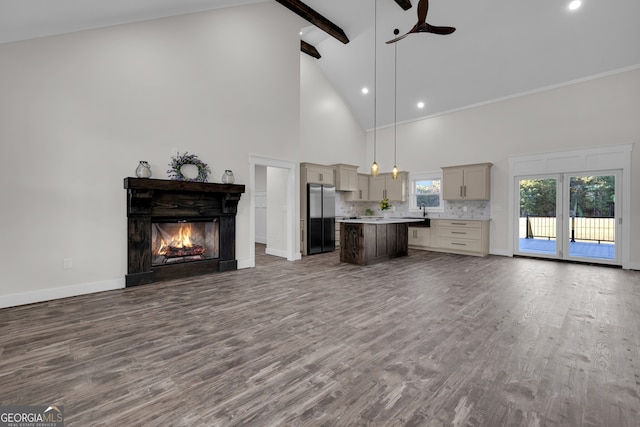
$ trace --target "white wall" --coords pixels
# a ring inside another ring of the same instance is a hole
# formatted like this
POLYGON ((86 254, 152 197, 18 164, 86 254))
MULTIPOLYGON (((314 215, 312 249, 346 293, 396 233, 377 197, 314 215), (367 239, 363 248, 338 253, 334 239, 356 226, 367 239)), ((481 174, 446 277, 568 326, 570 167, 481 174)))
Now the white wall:
MULTIPOLYGON (((441 166, 482 162, 492 162, 491 237, 491 252, 501 254, 508 253, 508 209, 509 197, 508 184, 509 172, 508 157, 517 154, 550 152, 640 142, 640 69, 622 73, 427 119, 398 125, 397 139, 397 162, 400 169, 414 172, 440 170, 441 166)), ((640 167, 640 147, 635 146, 632 155, 631 218, 626 218, 632 222, 630 261, 636 268, 640 268, 640 188, 637 184, 640 167)), ((390 171, 393 165, 393 128, 378 130, 377 141, 377 159, 382 171, 390 171)), ((373 161, 372 132, 367 135, 367 165, 373 161)))
POLYGON ((365 162, 366 158, 366 133, 357 121, 340 95, 325 77, 315 59, 303 54, 301 58, 301 96, 300 115, 301 161, 328 164, 344 163, 361 166, 359 173, 368 173, 368 166, 365 162))
POLYGON ((263 166, 256 166, 255 171, 255 191, 260 192, 267 192, 267 167, 263 166))
POLYGON ((255 201, 255 242, 265 244, 267 243, 267 167, 263 166, 255 166, 255 189, 254 193, 255 201))
MULTIPOLYGON (((173 148, 197 154, 213 171, 210 181, 219 182, 224 169, 233 169, 238 184, 247 183, 249 174, 248 155, 260 155, 298 162, 300 155, 300 58, 298 33, 303 21, 275 2, 181 16, 33 40, 0 45, 0 102, 2 162, 0 169, 1 233, 4 244, 0 245, 0 305, 11 305, 123 286, 126 269, 126 214, 123 178, 133 175, 139 160, 150 161, 154 178, 164 178, 173 148), (73 269, 63 269, 63 258, 73 259, 73 269)), ((239 263, 249 258, 249 199, 253 190, 249 188, 238 206, 236 253, 239 263)))

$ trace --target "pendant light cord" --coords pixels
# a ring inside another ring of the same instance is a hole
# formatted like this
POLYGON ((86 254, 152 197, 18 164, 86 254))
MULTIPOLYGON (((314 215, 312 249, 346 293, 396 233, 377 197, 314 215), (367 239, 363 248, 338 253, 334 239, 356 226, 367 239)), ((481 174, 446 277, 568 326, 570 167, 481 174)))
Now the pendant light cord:
POLYGON ((377 0, 374 0, 374 164, 376 161, 377 135, 377 0))
POLYGON ((394 168, 397 164, 397 105, 397 43, 394 43, 394 168))

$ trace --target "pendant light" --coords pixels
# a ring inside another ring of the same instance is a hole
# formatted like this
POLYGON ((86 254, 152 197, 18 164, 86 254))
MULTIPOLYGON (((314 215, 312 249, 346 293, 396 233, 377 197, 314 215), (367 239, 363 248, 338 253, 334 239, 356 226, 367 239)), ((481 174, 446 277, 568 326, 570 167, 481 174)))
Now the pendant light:
POLYGON ((377 63, 377 0, 374 0, 374 89, 374 122, 374 132, 373 136, 374 148, 374 158, 373 162, 371 166, 371 176, 377 176, 379 171, 379 167, 376 161, 377 137, 377 74, 376 76, 377 63))
MULTIPOLYGON (((396 159, 397 161, 397 42, 394 46, 394 165, 392 171, 392 179, 397 179, 399 174, 399 168, 398 170, 396 159)), ((394 29, 394 35, 398 35, 400 29, 394 29)))

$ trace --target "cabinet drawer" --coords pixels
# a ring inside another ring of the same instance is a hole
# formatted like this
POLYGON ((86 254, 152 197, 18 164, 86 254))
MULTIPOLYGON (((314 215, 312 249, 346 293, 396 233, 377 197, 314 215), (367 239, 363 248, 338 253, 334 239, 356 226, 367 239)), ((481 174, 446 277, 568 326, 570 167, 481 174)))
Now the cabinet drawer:
POLYGON ((438 220, 438 223, 443 227, 469 228, 475 228, 480 229, 482 225, 481 221, 450 220, 438 220))
POLYGON ((439 237, 446 238, 458 239, 481 240, 481 228, 451 227, 438 227, 438 233, 439 237))
POLYGON ((447 238, 441 237, 439 240, 440 247, 446 249, 451 249, 459 251, 480 252, 482 249, 480 240, 467 240, 447 238))

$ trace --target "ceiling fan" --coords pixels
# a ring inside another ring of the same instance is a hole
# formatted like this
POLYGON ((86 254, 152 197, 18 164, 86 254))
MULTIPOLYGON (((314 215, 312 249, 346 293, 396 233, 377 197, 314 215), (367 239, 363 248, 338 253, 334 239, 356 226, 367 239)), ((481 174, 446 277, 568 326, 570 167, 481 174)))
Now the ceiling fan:
POLYGON ((433 26, 425 22, 429 6, 428 0, 419 0, 417 11, 418 20, 417 24, 407 33, 386 42, 387 44, 394 43, 406 37, 411 34, 425 32, 443 35, 447 35, 452 33, 456 30, 454 27, 444 26, 433 26))

